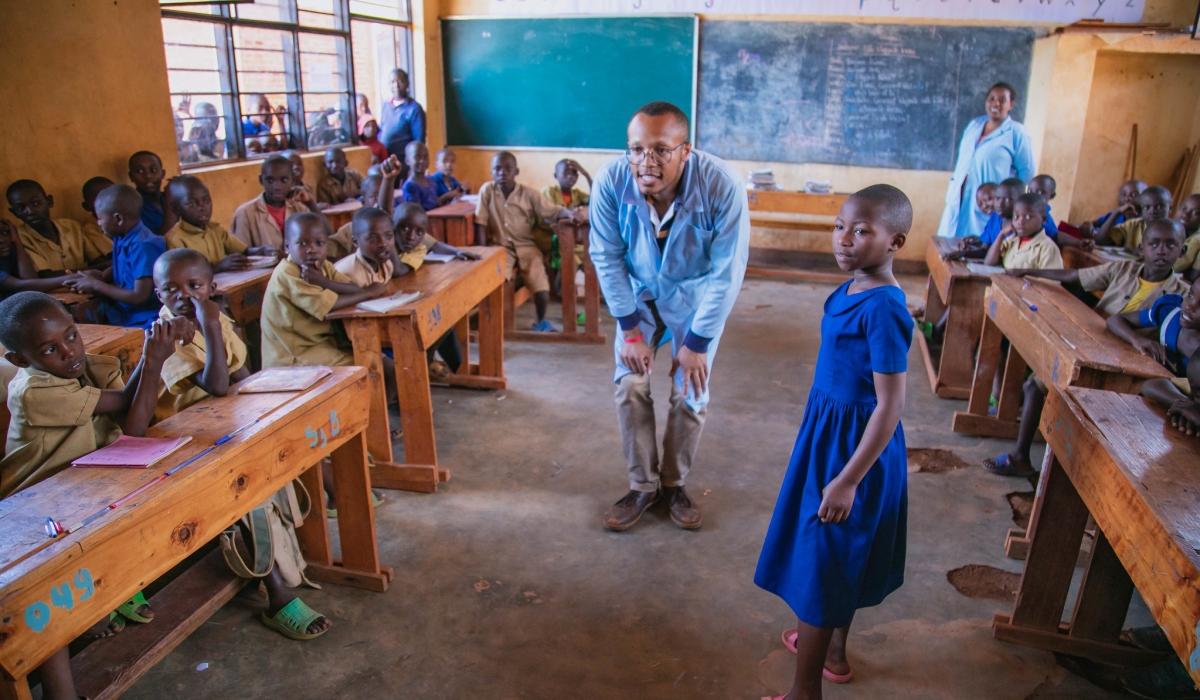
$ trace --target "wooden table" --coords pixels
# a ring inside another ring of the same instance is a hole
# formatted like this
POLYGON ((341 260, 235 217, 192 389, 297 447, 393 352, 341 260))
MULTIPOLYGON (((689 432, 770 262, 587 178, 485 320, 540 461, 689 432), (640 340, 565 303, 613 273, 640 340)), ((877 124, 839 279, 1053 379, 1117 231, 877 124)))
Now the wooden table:
POLYGON ((224 297, 227 311, 233 320, 244 329, 249 325, 258 321, 261 315, 261 309, 264 295, 274 268, 260 268, 241 271, 217 273, 214 277, 218 293, 224 297))
POLYGON ((1079 269, 1097 266, 1110 262, 1118 262, 1133 259, 1132 255, 1115 251, 1120 247, 1109 247, 1111 250, 1106 250, 1101 246, 1088 251, 1078 247, 1064 246, 1061 250, 1065 269, 1079 269))
POLYGON ((505 284, 505 339, 532 342, 571 342, 585 344, 607 344, 607 336, 599 331, 600 290, 597 276, 588 253, 590 226, 586 222, 581 224, 563 220, 552 225, 560 245, 560 258, 562 318, 562 332, 541 332, 529 330, 517 330, 515 322, 515 309, 533 297, 527 287, 514 291, 512 283, 505 284), (574 259, 574 247, 576 243, 583 245, 582 266, 584 273, 584 302, 585 318, 583 332, 579 330, 577 320, 578 307, 575 289, 576 265, 574 259), (564 255, 562 244, 564 240, 572 242, 564 255))
POLYGON ((994 275, 985 295, 985 317, 982 329, 977 362, 967 410, 954 413, 952 428, 955 432, 1012 439, 1016 436, 1027 365, 1045 384, 1059 387, 1080 386, 1135 394, 1147 378, 1171 378, 1169 371, 1108 331, 1103 319, 1055 282, 1033 279, 1026 280, 1006 275, 994 275), (1004 336, 1011 344, 1003 373, 997 416, 988 416, 988 406, 1004 336))
POLYGON ((450 385, 498 390, 508 387, 503 372, 503 315, 504 249, 493 247, 470 247, 482 260, 427 263, 414 273, 391 280, 388 291, 421 292, 421 297, 412 303, 382 314, 351 307, 330 313, 326 318, 342 320, 354 347, 354 363, 368 368, 370 375, 370 420, 366 442, 376 464, 370 475, 375 487, 434 493, 438 483, 449 480, 449 471, 438 468, 426 350, 453 327, 458 333, 464 365, 446 380, 450 385), (394 351, 406 462, 399 465, 393 459, 381 357, 386 338, 394 351), (478 305, 478 363, 469 362, 469 313, 478 305))
POLYGON ((340 228, 351 221, 355 213, 363 207, 362 202, 357 199, 352 199, 339 204, 330 206, 322 211, 332 227, 332 231, 335 232, 340 228))
POLYGON ((1200 440, 1178 432, 1164 423, 1166 411, 1139 397, 1083 388, 1051 389, 1040 425, 1050 447, 1030 526, 1032 538, 1013 614, 994 616, 994 635, 998 639, 1116 664, 1139 665, 1156 660, 1160 656, 1117 643, 1135 585, 1194 680, 1200 683, 1200 656, 1196 655, 1200 610, 1200 478, 1200 440), (1060 624, 1088 515, 1099 527, 1070 622, 1060 624))
POLYGON ((112 356, 120 361, 122 377, 127 380, 141 358, 145 335, 145 330, 138 328, 128 328, 116 326, 85 324, 77 324, 88 354, 112 356))
MULTIPOLYGON (((158 578, 296 477, 302 478, 314 502, 313 512, 296 533, 310 563, 306 573, 312 579, 378 591, 386 590, 392 570, 379 564, 370 496, 365 436, 369 413, 367 372, 360 367, 335 368, 332 375, 305 392, 235 395, 206 400, 149 429, 149 436, 193 436, 193 441, 159 465, 146 469, 68 469, 0 503, 0 699, 30 699, 26 675, 143 587, 158 578), (82 530, 49 541, 43 529, 47 516, 73 525, 188 459, 224 436, 260 417, 261 421, 186 468, 149 489, 82 530), (331 553, 319 461, 332 452, 342 557, 336 561, 331 553)), ((96 693, 86 678, 76 678, 91 697, 114 697, 220 606, 207 594, 190 596, 198 607, 193 615, 160 608, 154 624, 139 627, 138 633, 164 636, 154 648, 155 659, 138 661, 135 672, 116 674, 117 689, 96 693), (184 633, 172 629, 166 619, 183 617, 184 633)), ((106 640, 96 651, 135 636, 130 628, 113 640, 106 640)))
POLYGON ((476 209, 476 203, 459 200, 446 205, 427 211, 430 224, 429 234, 439 241, 455 247, 461 247, 473 245, 480 246, 486 245, 486 241, 477 239, 474 229, 474 217, 476 209))
POLYGON ((50 292, 51 296, 62 303, 77 323, 98 324, 108 321, 102 311, 102 300, 98 297, 88 294, 82 294, 70 291, 61 287, 58 291, 50 292))
POLYGON ((964 399, 970 396, 974 371, 975 344, 980 336, 984 315, 984 295, 991 281, 989 275, 971 272, 968 262, 959 260, 946 261, 942 258, 957 249, 957 239, 934 236, 927 249, 926 261, 929 271, 925 301, 924 321, 936 324, 949 311, 940 350, 936 356, 924 334, 919 332, 917 336, 933 392, 941 398, 964 399))

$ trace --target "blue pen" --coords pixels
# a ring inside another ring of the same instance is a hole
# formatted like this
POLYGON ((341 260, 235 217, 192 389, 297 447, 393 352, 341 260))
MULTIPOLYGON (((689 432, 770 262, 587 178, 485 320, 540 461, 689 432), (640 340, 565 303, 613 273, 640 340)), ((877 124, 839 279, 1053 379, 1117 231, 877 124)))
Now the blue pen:
POLYGON ((1031 310, 1036 312, 1038 310, 1036 305, 1035 305, 1022 296, 1020 296, 1021 301, 1027 305, 1031 310))

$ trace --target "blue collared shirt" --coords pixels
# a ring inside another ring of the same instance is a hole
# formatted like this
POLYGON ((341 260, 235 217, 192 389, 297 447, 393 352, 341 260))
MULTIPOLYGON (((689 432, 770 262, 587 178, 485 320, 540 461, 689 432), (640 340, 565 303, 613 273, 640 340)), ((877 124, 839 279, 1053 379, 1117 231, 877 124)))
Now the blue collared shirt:
POLYGON ((435 185, 437 197, 440 197, 456 189, 460 189, 461 185, 459 181, 451 175, 448 182, 442 172, 439 171, 428 178, 435 185))
POLYGON ((160 192, 157 196, 153 196, 142 193, 143 205, 140 212, 140 218, 142 223, 154 233, 159 233, 165 216, 166 199, 164 194, 160 192))
MULTIPOLYGON (((138 279, 152 277, 154 263, 166 250, 165 239, 149 230, 144 224, 140 223, 127 234, 113 239, 112 271, 114 284, 124 289, 133 289, 138 279)), ((115 301, 108 305, 107 311, 110 323, 121 326, 147 328, 157 319, 161 301, 152 293, 149 299, 144 305, 137 306, 115 301)))
POLYGON ((943 214, 938 232, 938 236, 953 237, 980 236, 987 219, 975 203, 975 193, 980 185, 990 182, 998 183, 1015 176, 1027 183, 1035 174, 1031 140, 1025 127, 1009 117, 999 127, 980 142, 980 137, 989 118, 985 115, 972 120, 965 129, 960 145, 955 171, 949 183, 943 214))
MULTIPOLYGON (((993 212, 988 217, 984 227, 979 237, 983 244, 990 246, 996 239, 1003 227, 1003 219, 999 213, 993 212)), ((1043 226, 1043 230, 1050 238, 1054 239, 1058 233, 1058 229, 1050 214, 1050 208, 1047 204, 1045 221, 1043 226)))
POLYGON ((412 141, 426 141, 426 117, 423 109, 415 100, 408 98, 398 106, 394 106, 391 100, 384 102, 379 123, 381 132, 379 137, 391 155, 395 155, 403 161, 405 157, 404 148, 412 141))
POLYGON ((646 200, 638 189, 630 166, 623 156, 611 161, 598 173, 590 203, 590 252, 607 305, 624 326, 641 316, 638 303, 652 299, 673 336, 695 351, 704 352, 721 333, 740 289, 748 260, 750 227, 747 195, 741 176, 721 159, 694 149, 685 167, 665 248, 661 252, 646 200))

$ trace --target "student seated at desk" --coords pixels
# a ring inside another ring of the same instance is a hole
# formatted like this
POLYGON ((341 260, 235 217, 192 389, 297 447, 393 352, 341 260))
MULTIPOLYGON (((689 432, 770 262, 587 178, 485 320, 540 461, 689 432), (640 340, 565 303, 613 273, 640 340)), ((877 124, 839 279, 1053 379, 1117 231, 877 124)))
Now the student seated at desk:
POLYGON ((1013 207, 1010 232, 996 239, 989 248, 984 263, 988 265, 1000 265, 1008 269, 1061 269, 1063 265, 1062 257, 1058 247, 1048 236, 1045 230, 1046 202, 1040 194, 1029 192, 1019 197, 1013 207))
POLYGON ((1200 278, 1200 194, 1191 194, 1183 199, 1176 210, 1175 219, 1183 225, 1185 232, 1184 250, 1175 265, 1175 271, 1181 273, 1188 282, 1200 278))
MULTIPOLYGON (((160 315, 164 321, 180 318, 188 319, 198 331, 186 342, 180 342, 162 367, 156 418, 162 420, 211 396, 225 396, 231 384, 249 377, 246 346, 235 332, 233 323, 210 298, 215 291, 213 267, 200 251, 178 247, 162 255, 155 264, 154 275, 157 295, 163 304, 160 315)), ((308 581, 302 576, 305 565, 292 525, 280 516, 270 501, 255 511, 272 521, 274 567, 262 577, 268 597, 268 607, 261 617, 264 624, 291 639, 306 640, 320 636, 333 625, 328 618, 312 610, 288 589, 308 581), (287 533, 286 541, 280 541, 279 532, 287 533)), ((254 542, 253 538, 245 537, 244 542, 254 542)))
POLYGON ((128 175, 143 200, 143 205, 140 212, 141 220, 151 232, 162 236, 174 225, 176 218, 169 204, 169 199, 162 186, 165 175, 161 160, 154 152, 140 151, 130 157, 128 163, 128 175))
POLYGON ((139 217, 142 200, 135 189, 127 185, 115 185, 102 191, 95 202, 99 224, 104 233, 114 241, 112 267, 104 274, 90 271, 65 284, 78 293, 94 294, 105 299, 102 309, 110 324, 128 327, 149 328, 158 317, 159 302, 154 295, 152 273, 154 261, 166 250, 166 243, 162 237, 150 231, 139 217))
POLYGON ((405 148, 405 161, 408 167, 409 174, 407 179, 402 186, 402 201, 407 202, 415 202, 427 211, 451 203, 458 195, 452 191, 439 195, 436 186, 426 175, 429 163, 428 149, 425 144, 419 141, 412 141, 405 148))
POLYGON ((1102 226, 1112 217, 1114 226, 1122 224, 1138 215, 1137 202, 1138 196, 1147 189, 1147 183, 1139 180, 1130 180, 1123 183, 1118 190, 1117 203, 1116 208, 1093 221, 1084 222, 1079 228, 1087 237, 1093 237, 1095 229, 1102 226))
POLYGON ((317 191, 317 201, 333 205, 340 204, 348 200, 356 199, 361 193, 361 188, 363 177, 357 170, 348 167, 348 162, 344 151, 340 148, 335 146, 327 149, 324 155, 324 163, 327 174, 319 180, 317 191))
POLYGON ((29 255, 41 277, 50 278, 62 278, 70 273, 86 269, 103 270, 109 266, 113 243, 106 237, 87 233, 79 223, 70 219, 51 219, 51 210, 54 205, 54 198, 46 193, 40 184, 32 180, 18 180, 7 187, 6 195, 10 212, 21 221, 16 228, 24 250, 29 255))
MULTIPOLYGON (((405 202, 398 206, 392 220, 395 240, 399 250, 396 277, 418 270, 422 266, 428 253, 448 254, 462 260, 478 260, 481 256, 440 242, 428 235, 429 221, 425 212, 417 203, 405 202)), ((427 349, 430 376, 439 379, 445 379, 453 372, 457 372, 462 363, 462 359, 456 329, 452 328, 427 349), (440 355, 443 361, 437 361, 434 355, 440 355)))
POLYGON ((263 188, 262 194, 238 207, 235 212, 230 233, 248 246, 269 246, 280 250, 284 248, 283 228, 287 219, 295 214, 307 211, 319 212, 314 200, 295 177, 292 160, 276 155, 263 160, 258 179, 263 188))
POLYGON ((82 188, 83 201, 81 207, 91 215, 91 220, 83 224, 85 235, 98 239, 102 239, 112 245, 104 235, 96 221, 94 202, 99 192, 114 184, 108 177, 96 176, 85 182, 82 188))
POLYGON ((32 291, 51 292, 61 288, 66 281, 79 278, 78 274, 44 278, 38 276, 38 272, 31 258, 25 250, 15 225, 6 219, 0 218, 0 300, 21 291, 32 291))
POLYGON ((442 148, 436 155, 436 171, 429 179, 435 185, 436 193, 439 198, 447 194, 454 194, 454 200, 470 191, 470 184, 458 181, 453 174, 456 164, 456 155, 450 148, 442 148))
MULTIPOLYGON (((1087 291, 1103 290, 1103 295, 1094 310, 1103 317, 1149 309, 1163 294, 1183 294, 1190 288, 1173 273, 1173 266, 1182 249, 1183 227, 1169 218, 1152 221, 1142 237, 1140 249, 1144 261, 1120 261, 1089 268, 1052 270, 1011 269, 1006 274, 1017 276, 1029 276, 1080 284, 1087 291)), ((1028 476, 1035 473, 1030 460, 1030 451, 1038 426, 1046 392, 1045 385, 1034 375, 1024 385, 1024 398, 1016 447, 1010 453, 985 460, 983 466, 991 473, 1003 476, 1028 476)))
MULTIPOLYGON (((0 461, 0 499, 6 498, 68 468, 73 461, 111 443, 123 434, 143 436, 152 418, 160 371, 176 340, 193 330, 189 322, 156 323, 147 334, 141 359, 127 386, 121 379, 120 362, 113 357, 87 355, 75 323, 64 307, 50 296, 39 292, 21 292, 0 303, 0 341, 7 349, 4 358, 19 370, 7 388, 7 405, 11 414, 4 459, 0 461)), ((48 700, 77 700, 68 650, 65 646, 40 667, 44 697, 48 700)), ((149 623, 155 615, 140 592, 94 625, 84 636, 99 638, 116 634, 124 628, 126 619, 149 623)))
MULTIPOLYGON (((557 184, 543 188, 542 194, 552 203, 569 209, 582 219, 586 221, 589 194, 574 187, 581 173, 587 181, 590 190, 592 183, 591 175, 573 159, 562 159, 556 165, 554 176, 557 184)), ((535 240, 539 248, 550 255, 550 268, 556 270, 560 269, 561 250, 556 237, 550 225, 542 220, 535 231, 535 240)), ((582 263, 583 245, 576 243, 573 247, 577 268, 582 263)))
POLYGON ((997 183, 988 182, 979 186, 976 191, 976 203, 982 213, 989 216, 995 211, 994 204, 994 196, 997 183))
POLYGON ((1056 180, 1048 174, 1039 174, 1029 181, 1028 191, 1041 195, 1046 203, 1045 208, 1045 222, 1044 227, 1048 237, 1059 247, 1079 247, 1090 250, 1093 246, 1093 242, 1089 239, 1083 239, 1070 235, 1059 236, 1059 228, 1052 216, 1050 202, 1056 197, 1056 180))
POLYGON ((1018 178, 1010 178, 995 186, 993 193, 993 211, 989 216, 980 237, 969 236, 959 239, 959 249, 945 256, 947 260, 964 259, 985 259, 992 244, 1010 234, 1012 230, 1013 207, 1017 198, 1024 194, 1024 183, 1018 178))
POLYGON ((513 281, 515 269, 519 268, 523 282, 533 293, 537 318, 531 329, 542 332, 557 332, 545 317, 550 288, 542 254, 533 237, 534 226, 543 219, 570 219, 575 217, 570 210, 553 204, 532 188, 516 182, 515 178, 519 173, 515 156, 508 151, 495 154, 491 162, 492 181, 484 184, 480 191, 475 216, 476 238, 486 235, 493 243, 506 248, 506 280, 513 281))
MULTIPOLYGON (((361 200, 364 208, 379 207, 389 215, 394 205, 394 183, 402 169, 398 159, 393 155, 379 165, 372 166, 367 177, 363 180, 361 200)), ((329 238, 327 252, 328 259, 335 262, 355 253, 355 243, 352 220, 343 225, 329 238)))
MULTIPOLYGON (((1150 308, 1117 314, 1108 318, 1107 327, 1115 335, 1128 342, 1143 354, 1151 357, 1175 374, 1175 379, 1150 379, 1143 384, 1141 395, 1155 401, 1169 409, 1178 406, 1187 413, 1194 393, 1188 379, 1190 362, 1200 351, 1200 279, 1191 285, 1184 294, 1166 294, 1157 299, 1150 308), (1147 337, 1138 331, 1151 328, 1156 331, 1153 337, 1147 337)), ((1176 425, 1195 435, 1195 425, 1176 425)))
MULTIPOLYGON (((296 186, 302 187, 315 202, 316 200, 316 194, 312 186, 305 182, 306 168, 302 157, 300 153, 293 149, 289 149, 280 153, 280 155, 288 158, 292 165, 294 180, 296 186)), ((317 202, 317 207, 321 210, 329 205, 317 202)))
POLYGON ((233 237, 218 223, 211 220, 213 204, 208 188, 199 178, 187 174, 172 179, 169 187, 170 205, 179 221, 164 236, 168 249, 188 248, 201 252, 217 272, 247 270, 251 263, 247 255, 279 257, 279 250, 271 246, 258 246, 250 247, 238 239, 233 237))
MULTIPOLYGON (((1128 251, 1137 252, 1144 232, 1149 224, 1156 220, 1169 218, 1172 206, 1172 196, 1166 188, 1159 186, 1147 187, 1139 196, 1137 200, 1140 217, 1128 220, 1119 225, 1114 225, 1115 217, 1110 217, 1095 234, 1095 244, 1100 245, 1123 245, 1128 251)), ((1132 215, 1133 211, 1131 207, 1126 209, 1127 214, 1132 215)))

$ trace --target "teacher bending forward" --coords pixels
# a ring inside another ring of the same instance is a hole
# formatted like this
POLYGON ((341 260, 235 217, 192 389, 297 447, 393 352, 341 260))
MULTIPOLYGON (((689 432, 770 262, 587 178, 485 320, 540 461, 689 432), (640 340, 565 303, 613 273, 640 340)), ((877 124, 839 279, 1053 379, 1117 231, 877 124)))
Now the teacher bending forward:
POLYGON ((628 145, 625 156, 607 163, 596 177, 590 205, 590 253, 608 308, 621 327, 615 343, 617 412, 631 491, 606 512, 603 525, 614 532, 628 529, 660 498, 666 499, 672 521, 684 529, 699 529, 703 517, 683 489, 705 424, 710 371, 724 325, 739 292, 748 260, 750 224, 746 191, 740 175, 720 159, 691 148, 689 119, 677 106, 655 101, 638 110, 627 127, 628 145), (658 348, 670 342, 672 388, 661 463, 658 456, 650 378, 658 348))
POLYGON ((961 141, 957 163, 947 191, 945 206, 938 232, 938 236, 953 237, 980 236, 988 218, 976 204, 976 190, 985 183, 1000 183, 1006 179, 1017 177, 1027 183, 1034 175, 1034 165, 1030 137, 1024 125, 1011 119, 1009 115, 1017 100, 1014 87, 1002 82, 991 87, 985 99, 985 115, 975 118, 967 125, 961 141))

